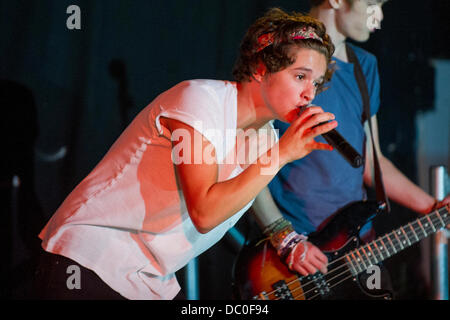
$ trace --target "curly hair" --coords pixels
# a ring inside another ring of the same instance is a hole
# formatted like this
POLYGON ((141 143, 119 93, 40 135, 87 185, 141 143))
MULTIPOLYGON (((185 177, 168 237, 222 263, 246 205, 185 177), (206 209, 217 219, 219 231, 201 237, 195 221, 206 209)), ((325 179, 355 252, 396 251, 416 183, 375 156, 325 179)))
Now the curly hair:
POLYGON ((295 63, 295 57, 293 57, 290 49, 294 46, 316 50, 325 56, 329 66, 326 73, 324 83, 330 80, 333 72, 331 65, 331 58, 334 52, 334 46, 330 38, 326 33, 326 29, 323 23, 316 19, 301 13, 293 12, 289 14, 278 8, 272 8, 262 17, 249 27, 241 43, 240 49, 240 53, 233 69, 233 75, 236 81, 241 82, 251 81, 252 77, 256 72, 260 61, 266 66, 268 73, 274 73, 282 70, 295 63), (316 33, 323 41, 312 39, 292 39, 291 34, 303 27, 313 27, 316 33), (258 52, 258 37, 268 33, 274 33, 274 39, 273 44, 266 47, 262 50, 258 52))

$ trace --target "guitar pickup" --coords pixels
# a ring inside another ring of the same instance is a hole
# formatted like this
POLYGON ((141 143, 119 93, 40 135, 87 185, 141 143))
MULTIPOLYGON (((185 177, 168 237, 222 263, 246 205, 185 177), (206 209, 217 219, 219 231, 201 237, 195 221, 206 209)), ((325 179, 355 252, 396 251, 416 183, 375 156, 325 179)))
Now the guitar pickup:
POLYGON ((317 293, 321 295, 323 297, 325 297, 331 293, 330 289, 325 279, 323 274, 319 272, 317 272, 317 273, 309 277, 311 278, 311 279, 314 283, 316 288, 314 289, 315 293, 317 293))
POLYGON ((289 288, 284 280, 280 280, 272 285, 272 287, 275 291, 274 293, 276 297, 282 300, 294 300, 294 298, 289 288))

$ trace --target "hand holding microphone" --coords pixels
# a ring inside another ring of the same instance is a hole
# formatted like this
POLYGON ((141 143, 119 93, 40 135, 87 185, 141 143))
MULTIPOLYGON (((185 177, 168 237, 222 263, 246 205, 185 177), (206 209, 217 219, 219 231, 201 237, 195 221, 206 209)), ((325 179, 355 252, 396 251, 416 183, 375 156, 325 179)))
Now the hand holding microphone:
POLYGON ((302 158, 314 150, 331 150, 330 146, 337 150, 352 167, 357 168, 363 164, 363 158, 345 139, 335 128, 338 124, 334 120, 334 115, 328 112, 324 112, 319 106, 310 105, 301 109, 297 119, 293 121, 280 140, 280 149, 282 140, 291 140, 295 143, 288 143, 285 149, 291 161, 302 158), (327 141, 328 145, 314 140, 319 134, 327 141))
POLYGON ((332 113, 324 112, 322 108, 316 106, 312 106, 305 109, 297 115, 297 118, 291 122, 291 124, 280 138, 278 144, 280 160, 281 165, 300 159, 306 156, 314 150, 334 150, 330 144, 320 142, 315 140, 316 137, 333 129, 336 128, 337 124, 332 113))

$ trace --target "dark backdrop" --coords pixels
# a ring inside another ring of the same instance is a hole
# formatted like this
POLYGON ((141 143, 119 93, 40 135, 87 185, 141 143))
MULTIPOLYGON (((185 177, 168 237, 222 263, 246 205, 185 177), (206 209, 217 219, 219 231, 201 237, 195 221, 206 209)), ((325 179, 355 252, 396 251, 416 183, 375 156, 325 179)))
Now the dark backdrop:
MULTIPOLYGON (((2 231, 7 261, 2 268, 2 296, 9 298, 27 298, 35 255, 38 249, 37 233, 67 195, 94 167, 132 118, 160 93, 182 80, 196 78, 231 79, 231 71, 241 39, 247 27, 269 7, 278 6, 287 10, 308 11, 307 0, 262 1, 176 0, 156 1, 82 0, 0 1, 0 63, 2 127, 2 180, 1 188, 3 224, 2 231), (73 3, 81 8, 81 30, 68 30, 66 8, 73 3), (21 187, 15 189, 8 186, 14 174, 20 176, 21 187)), ((448 38, 448 1, 394 0, 386 4, 384 26, 363 46, 379 57, 382 86, 382 107, 379 114, 382 149, 412 180, 416 179, 414 118, 417 112, 433 107, 433 72, 428 62, 431 57, 449 58, 448 44, 441 39, 448 38)), ((226 299, 231 297, 231 266, 237 250, 225 239, 206 252, 200 259, 201 299, 226 299)), ((424 297, 427 291, 419 283, 420 276, 413 266, 420 259, 418 248, 413 247, 391 263, 399 297, 424 297)), ((393 207, 399 213, 389 222, 381 217, 378 228, 388 230, 414 216, 405 209, 393 207)), ((242 232, 249 229, 253 223, 245 218, 238 224, 242 232)), ((179 281, 183 282, 182 270, 179 281)))

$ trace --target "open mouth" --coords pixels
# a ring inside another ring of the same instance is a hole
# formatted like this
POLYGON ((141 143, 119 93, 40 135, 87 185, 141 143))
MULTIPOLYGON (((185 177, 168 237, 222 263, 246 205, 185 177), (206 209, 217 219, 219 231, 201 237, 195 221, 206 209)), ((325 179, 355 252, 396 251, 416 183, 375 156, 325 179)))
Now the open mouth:
POLYGON ((309 107, 314 106, 313 104, 305 104, 301 105, 297 105, 296 108, 301 109, 305 109, 309 107))
POLYGON ((313 106, 310 104, 306 105, 304 105, 296 106, 297 114, 298 116, 304 112, 308 107, 313 106))

